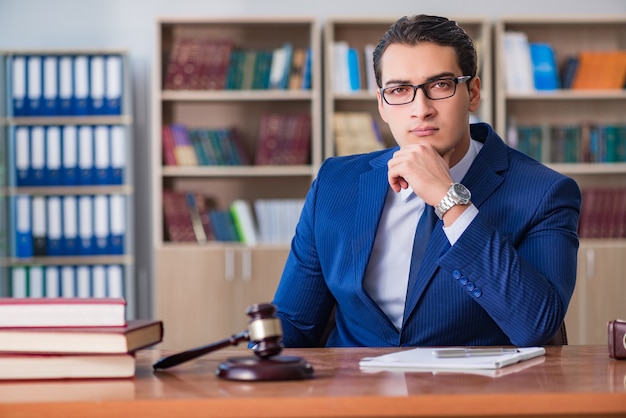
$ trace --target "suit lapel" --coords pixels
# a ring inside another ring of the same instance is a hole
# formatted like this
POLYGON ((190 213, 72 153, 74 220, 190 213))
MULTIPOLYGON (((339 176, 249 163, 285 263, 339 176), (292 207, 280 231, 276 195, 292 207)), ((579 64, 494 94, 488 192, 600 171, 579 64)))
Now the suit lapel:
POLYGON ((376 234, 389 186, 387 179, 387 168, 386 164, 393 154, 394 149, 381 155, 370 162, 372 169, 360 174, 355 213, 351 227, 353 231, 353 240, 351 244, 354 276, 353 277, 354 288, 359 289, 362 299, 374 309, 380 309, 376 303, 369 297, 363 289, 363 279, 376 234))

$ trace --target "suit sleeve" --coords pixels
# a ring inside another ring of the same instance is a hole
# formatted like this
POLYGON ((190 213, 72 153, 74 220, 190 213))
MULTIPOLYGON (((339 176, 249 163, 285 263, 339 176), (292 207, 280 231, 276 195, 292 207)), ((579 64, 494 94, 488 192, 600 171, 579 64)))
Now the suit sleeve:
POLYGON ((315 213, 319 176, 317 177, 308 193, 291 245, 291 249, 273 302, 277 307, 277 315, 281 321, 283 329, 283 343, 285 347, 317 347, 335 302, 326 285, 316 249, 314 232, 315 213))
MULTIPOLYGON (((497 214, 481 211, 455 244, 439 260, 440 267, 461 287, 471 286, 472 291, 467 292, 493 319, 508 336, 512 343, 519 346, 542 345, 555 334, 563 321, 574 289, 576 278, 578 243, 577 229, 580 206, 580 190, 574 181, 566 177, 561 177, 549 186, 538 200, 530 199, 524 211, 528 214, 527 228, 521 228, 519 233, 510 237, 501 228, 495 229, 492 221, 497 214)), ((509 222, 527 222, 509 215, 509 222)))

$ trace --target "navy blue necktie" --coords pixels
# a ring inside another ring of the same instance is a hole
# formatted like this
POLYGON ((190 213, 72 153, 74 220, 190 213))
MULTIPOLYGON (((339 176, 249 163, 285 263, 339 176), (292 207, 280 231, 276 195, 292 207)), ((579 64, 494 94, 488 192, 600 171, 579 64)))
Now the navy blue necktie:
POLYGON ((407 301, 413 292, 417 278, 419 270, 437 219, 433 207, 429 205, 426 205, 418 223, 415 234, 411 259, 409 274, 409 278, 407 290, 407 301))

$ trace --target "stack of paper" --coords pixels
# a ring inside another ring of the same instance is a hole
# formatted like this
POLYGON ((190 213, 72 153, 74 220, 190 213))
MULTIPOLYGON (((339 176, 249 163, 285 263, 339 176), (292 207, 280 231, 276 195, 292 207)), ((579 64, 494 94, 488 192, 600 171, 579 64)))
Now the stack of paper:
POLYGON ((374 357, 362 358, 359 363, 361 369, 366 371, 379 370, 428 371, 452 371, 473 373, 480 371, 491 371, 545 355, 545 347, 504 348, 480 348, 476 349, 461 347, 449 347, 447 348, 417 348, 374 357))

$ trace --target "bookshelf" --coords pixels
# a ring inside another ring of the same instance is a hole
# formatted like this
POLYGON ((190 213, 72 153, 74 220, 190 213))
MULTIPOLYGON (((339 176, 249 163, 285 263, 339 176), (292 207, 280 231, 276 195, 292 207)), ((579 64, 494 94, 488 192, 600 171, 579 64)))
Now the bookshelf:
MULTIPOLYGON (((324 28, 324 51, 325 55, 324 76, 325 81, 324 96, 324 157, 336 156, 335 133, 333 122, 335 112, 363 112, 370 113, 377 124, 385 147, 394 146, 395 142, 390 131, 378 114, 376 98, 376 90, 367 85, 367 67, 372 65, 371 59, 365 60, 365 48, 370 45, 376 46, 378 42, 397 17, 330 17, 326 22, 324 28), (355 49, 359 59, 360 83, 356 89, 349 91, 335 88, 338 64, 335 58, 334 48, 335 42, 346 42, 348 46, 355 49)), ((482 121, 492 123, 492 34, 490 21, 484 18, 468 16, 456 19, 474 41, 478 51, 479 75, 483 81, 481 96, 481 106, 473 116, 482 121)))
MULTIPOLYGON (((604 162, 602 158, 579 158, 568 162, 554 161, 560 159, 560 152, 550 152, 555 143, 555 136, 550 130, 552 126, 567 125, 578 127, 588 124, 600 126, 613 126, 626 125, 626 89, 585 89, 563 88, 562 79, 558 89, 546 91, 513 91, 507 87, 506 68, 507 63, 504 46, 505 32, 523 32, 530 43, 546 43, 553 47, 557 69, 562 70, 567 59, 584 51, 626 50, 626 16, 611 16, 560 17, 554 16, 528 16, 502 17, 495 22, 495 59, 496 63, 495 104, 496 128, 500 133, 508 132, 507 138, 521 126, 539 126, 542 133, 543 151, 540 158, 544 163, 576 180, 583 191, 583 207, 591 201, 584 198, 587 191, 599 188, 623 187, 626 183, 626 159, 604 162)), ((611 273, 624 267, 624 255, 626 251, 626 238, 603 238, 585 239, 583 234, 579 251, 577 283, 566 320, 568 335, 570 344, 606 344, 606 321, 626 316, 626 307, 620 302, 626 299, 626 289, 621 278, 611 273)), ((579 141, 585 142, 584 133, 579 141)))
POLYGON ((0 220, 0 296, 46 296, 83 297, 124 296, 127 301, 127 316, 131 320, 135 315, 133 219, 132 136, 132 105, 130 97, 129 57, 125 50, 84 49, 80 50, 24 50, 2 51, 0 55, 0 155, 0 220))
POLYGON ((154 302, 155 316, 163 320, 167 331, 162 345, 167 348, 184 349, 226 337, 245 328, 247 323, 245 308, 252 303, 271 301, 289 250, 289 242, 269 243, 263 240, 254 245, 216 240, 205 242, 172 242, 165 227, 163 190, 201 193, 210 198, 217 209, 227 210, 235 200, 244 200, 254 207, 255 202, 265 199, 304 199, 322 159, 321 128, 321 78, 319 28, 315 19, 307 17, 269 18, 244 17, 170 18, 157 19, 153 93, 153 137, 152 141, 153 193, 154 302), (171 58, 182 39, 225 41, 235 51, 274 51, 288 43, 293 49, 302 48, 311 50, 310 88, 293 88, 252 87, 245 83, 233 88, 190 88, 172 88, 168 81, 171 77, 171 58), (162 126, 181 123, 189 130, 236 128, 243 150, 250 156, 250 164, 216 165, 198 165, 163 164, 162 126), (254 164, 259 142, 261 121, 267 113, 284 114, 295 113, 309 115, 311 124, 309 154, 305 163, 254 164))

